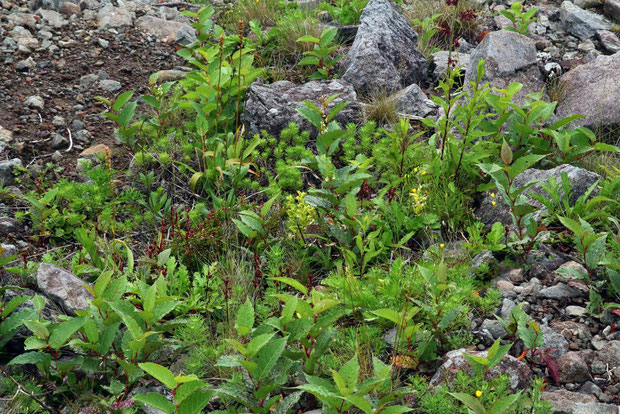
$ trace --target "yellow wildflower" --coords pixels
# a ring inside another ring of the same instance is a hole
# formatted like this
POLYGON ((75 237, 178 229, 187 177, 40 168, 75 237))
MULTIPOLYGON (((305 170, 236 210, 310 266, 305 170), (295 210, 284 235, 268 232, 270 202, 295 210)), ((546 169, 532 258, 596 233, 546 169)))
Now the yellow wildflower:
POLYGON ((445 248, 445 244, 444 243, 440 243, 440 245, 439 245, 441 249, 445 248))
POLYGON ((480 390, 478 390, 475 392, 475 396, 478 398, 480 398, 482 394, 482 391, 480 390))
POLYGON ((494 201, 492 201, 492 206, 495 206, 496 204, 496 202, 494 201))
POLYGON ((421 172, 421 175, 424 176, 426 175, 426 171, 425 170, 421 172))
POLYGON ((493 192, 491 192, 490 195, 492 198, 495 198, 495 193, 493 192))
POLYGON ((417 173, 418 172, 418 168, 416 166, 413 171, 415 172, 413 173, 417 173))

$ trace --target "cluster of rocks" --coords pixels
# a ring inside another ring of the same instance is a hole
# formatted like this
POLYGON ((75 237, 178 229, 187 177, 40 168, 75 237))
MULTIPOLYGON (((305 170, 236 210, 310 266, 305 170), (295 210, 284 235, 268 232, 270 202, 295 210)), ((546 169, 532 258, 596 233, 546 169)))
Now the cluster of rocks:
POLYGON ((27 167, 35 172, 41 162, 31 163, 22 162, 24 158, 50 160, 70 166, 79 153, 94 144, 104 143, 110 145, 114 143, 113 124, 100 115, 104 108, 94 98, 99 95, 112 98, 123 90, 137 89, 138 93, 146 91, 147 78, 154 72, 160 72, 160 81, 179 80, 187 71, 176 54, 176 48, 194 42, 196 38, 188 18, 182 16, 178 8, 162 6, 145 1, 115 2, 94 0, 74 1, 1 0, 0 5, 0 80, 0 180, 7 187, 14 183, 14 167, 27 167))

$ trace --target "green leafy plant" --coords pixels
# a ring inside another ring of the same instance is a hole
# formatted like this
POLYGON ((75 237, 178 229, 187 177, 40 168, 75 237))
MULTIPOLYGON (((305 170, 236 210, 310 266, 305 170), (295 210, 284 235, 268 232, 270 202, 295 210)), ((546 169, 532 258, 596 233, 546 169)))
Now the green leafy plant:
POLYGON ((506 30, 514 31, 523 35, 527 35, 529 32, 528 26, 537 20, 535 15, 539 8, 533 7, 524 12, 524 8, 522 2, 514 2, 509 9, 500 11, 499 13, 509 19, 514 24, 511 26, 506 26, 506 30))
POLYGON ((497 339, 487 352, 487 356, 485 357, 475 355, 467 353, 462 354, 464 358, 472 368, 476 374, 485 378, 491 370, 501 362, 512 346, 512 344, 500 346, 500 339, 497 339))
POLYGON ((330 2, 324 1, 319 5, 319 9, 322 10, 327 11, 334 21, 342 25, 354 25, 358 24, 363 10, 369 0, 353 0, 349 1, 345 0, 336 0, 330 2))
POLYGON ((376 413, 403 413, 413 410, 405 406, 391 405, 399 396, 397 392, 391 392, 381 398, 372 395, 378 392, 386 385, 391 384, 391 367, 383 363, 377 358, 373 358, 373 377, 365 381, 360 381, 360 365, 356 354, 352 359, 341 367, 339 371, 332 370, 332 381, 305 374, 307 384, 296 387, 317 397, 322 403, 324 412, 331 413, 341 413, 349 411, 353 406, 367 414, 376 413))
POLYGON ((309 35, 300 37, 296 42, 302 42, 309 43, 314 45, 312 50, 304 52, 305 58, 298 62, 298 66, 310 65, 317 67, 316 72, 309 77, 310 80, 329 79, 333 74, 337 62, 344 56, 340 55, 333 58, 333 53, 340 45, 334 44, 334 40, 337 34, 337 28, 326 28, 321 33, 319 38, 309 35))
POLYGON ((194 375, 179 375, 175 376, 169 369, 158 364, 150 362, 146 362, 137 364, 141 369, 160 382, 173 393, 174 402, 170 402, 164 395, 154 392, 136 395, 134 399, 145 404, 169 414, 197 414, 201 413, 214 394, 213 390, 202 390, 208 386, 194 375))

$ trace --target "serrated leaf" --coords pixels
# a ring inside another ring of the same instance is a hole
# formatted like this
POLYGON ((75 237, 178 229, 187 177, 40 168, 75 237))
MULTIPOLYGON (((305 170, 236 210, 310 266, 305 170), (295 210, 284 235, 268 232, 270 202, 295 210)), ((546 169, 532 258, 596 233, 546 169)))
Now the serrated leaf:
POLYGON ((210 391, 204 391, 194 392, 190 395, 183 399, 178 407, 177 414, 197 414, 201 413, 205 406, 207 405, 214 394, 214 392, 209 390, 210 391))

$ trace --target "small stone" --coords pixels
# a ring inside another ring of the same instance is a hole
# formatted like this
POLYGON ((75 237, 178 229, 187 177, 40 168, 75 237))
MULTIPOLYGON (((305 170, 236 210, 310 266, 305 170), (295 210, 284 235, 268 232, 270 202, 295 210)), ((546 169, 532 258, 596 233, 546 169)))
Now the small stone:
POLYGON ((559 358, 558 362, 560 369, 560 380, 564 383, 581 383, 590 380, 590 374, 587 365, 582 356, 581 352, 569 351, 559 358))
POLYGON ((579 297, 585 295, 580 291, 563 283, 558 283, 557 285, 545 288, 540 291, 537 296, 543 298, 561 300, 579 297))
POLYGON ((580 392, 588 394, 596 395, 602 392, 602 390, 597 385, 590 381, 586 381, 579 389, 579 393, 580 392))
POLYGON ((53 117, 52 124, 56 127, 62 127, 66 125, 65 117, 64 119, 62 116, 57 115, 53 117))
POLYGON ((26 72, 36 67, 36 63, 32 57, 28 57, 27 59, 22 60, 17 64, 16 69, 19 72, 26 72))
POLYGON ((501 292, 513 291, 515 287, 511 282, 504 280, 498 280, 496 284, 498 290, 501 292))
POLYGON ((109 147, 104 144, 98 144, 90 147, 86 149, 79 154, 79 157, 84 157, 82 158, 90 157, 95 158, 98 156, 105 156, 107 150, 108 151, 109 151, 109 147))
POLYGON ((570 305, 565 308, 566 314, 567 316, 572 317, 580 317, 585 315, 586 309, 580 306, 578 306, 570 305))
POLYGON ((52 147, 54 149, 59 149, 68 146, 68 140, 64 137, 58 133, 54 133, 56 134, 53 134, 52 147))
POLYGON ((605 364, 601 361, 597 360, 592 362, 591 366, 591 370, 592 374, 596 375, 600 375, 604 374, 607 370, 606 364, 605 364))
POLYGON ((99 81, 99 87, 104 90, 108 92, 113 93, 118 92, 122 87, 121 83, 117 81, 106 79, 108 80, 103 80, 99 81))
POLYGON ((107 40, 100 38, 97 41, 100 46, 105 49, 107 49, 109 46, 109 42, 107 40))
POLYGON ((34 96, 30 96, 25 100, 24 104, 28 107, 43 110, 45 105, 44 102, 43 98, 38 95, 32 95, 34 96))
POLYGON ((491 335, 495 339, 501 338, 507 336, 507 334, 502 324, 498 320, 494 319, 485 319, 482 324, 480 330, 487 330, 491 335))

